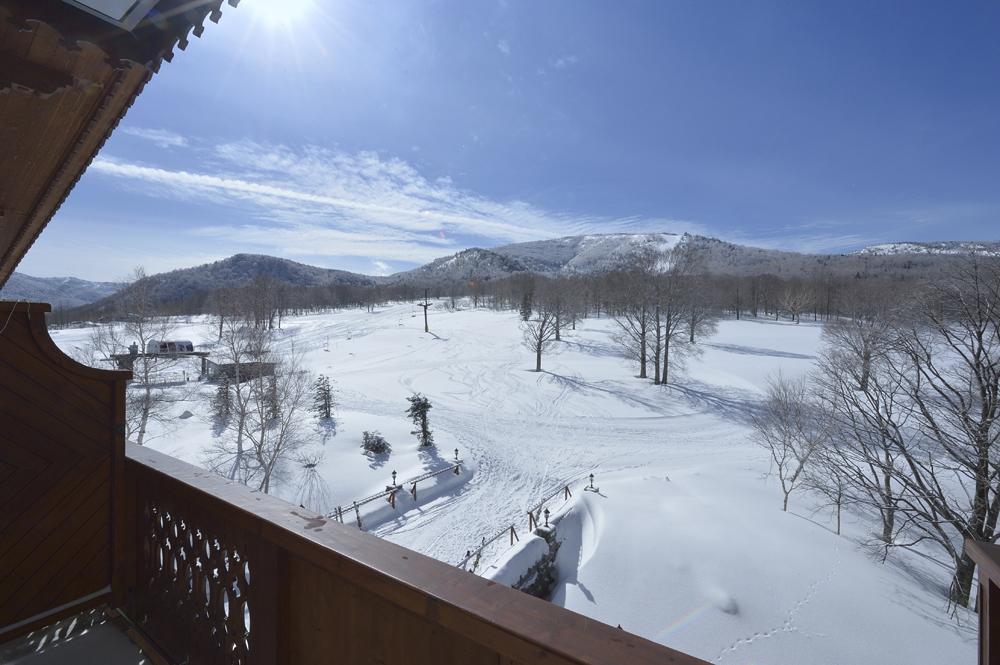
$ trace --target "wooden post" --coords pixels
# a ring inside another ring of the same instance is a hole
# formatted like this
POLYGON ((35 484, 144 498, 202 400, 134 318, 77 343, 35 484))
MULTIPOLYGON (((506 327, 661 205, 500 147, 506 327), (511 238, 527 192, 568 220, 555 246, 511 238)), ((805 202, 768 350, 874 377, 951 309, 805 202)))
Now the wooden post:
POLYGON ((519 539, 516 533, 515 528, 512 524, 510 530, 510 545, 512 546, 516 540, 519 542, 519 539))
POLYGON ((429 333, 428 316, 428 310, 429 306, 428 297, 428 291, 429 290, 425 289, 425 301, 419 306, 423 307, 424 313, 425 333, 429 333))
POLYGON ((413 500, 416 501, 417 497, 417 484, 418 483, 414 482, 410 490, 413 500))
POLYGON ((354 502, 354 509, 356 514, 356 518, 357 524, 359 529, 363 529, 360 514, 359 507, 356 500, 354 502))

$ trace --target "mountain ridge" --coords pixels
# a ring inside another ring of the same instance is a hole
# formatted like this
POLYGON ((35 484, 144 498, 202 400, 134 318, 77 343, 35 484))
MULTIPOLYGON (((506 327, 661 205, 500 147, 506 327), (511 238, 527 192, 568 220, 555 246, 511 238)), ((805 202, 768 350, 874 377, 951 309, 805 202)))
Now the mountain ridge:
POLYGON ((18 300, 42 302, 48 302, 55 308, 69 308, 91 303, 111 295, 123 287, 121 283, 92 281, 71 277, 37 277, 18 272, 14 272, 6 284, 0 290, 0 300, 18 300))
MULTIPOLYGON (((973 251, 1000 257, 1000 241, 951 241, 882 243, 844 254, 817 254, 786 251, 739 244, 704 236, 663 232, 659 233, 619 233, 578 235, 485 248, 467 248, 415 268, 385 276, 372 276, 338 269, 324 268, 263 254, 239 253, 223 260, 148 276, 156 300, 166 303, 204 299, 214 289, 244 286, 263 275, 294 287, 403 285, 426 286, 457 282, 487 281, 524 273, 564 276, 593 274, 618 269, 644 249, 664 250, 688 243, 698 251, 705 271, 731 275, 773 274, 786 277, 805 276, 821 270, 838 276, 926 267, 941 258, 973 251)), ((109 282, 91 282, 74 278, 36 278, 16 272, 0 294, 1 298, 48 301, 61 308, 95 304, 99 310, 112 306, 122 285, 109 282)))

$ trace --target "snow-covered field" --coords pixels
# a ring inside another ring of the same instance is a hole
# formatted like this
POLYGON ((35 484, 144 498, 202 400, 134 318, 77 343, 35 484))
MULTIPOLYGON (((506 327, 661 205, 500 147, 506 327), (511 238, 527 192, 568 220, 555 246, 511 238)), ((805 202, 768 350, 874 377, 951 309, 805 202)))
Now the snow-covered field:
MULTIPOLYGON (((560 523, 559 585, 553 599, 556 603, 713 662, 780 665, 864 664, 957 665, 975 663, 975 624, 967 614, 960 625, 948 617, 943 593, 948 572, 917 556, 891 558, 884 566, 860 547, 869 525, 861 516, 847 515, 843 537, 832 534, 829 514, 815 511, 808 497, 793 495, 790 513, 782 513, 779 488, 767 477, 768 457, 750 438, 747 420, 770 373, 796 376, 808 371, 819 345, 820 327, 760 321, 725 321, 667 389, 634 378, 635 364, 623 358, 609 336, 614 324, 606 319, 586 320, 545 354, 542 373, 532 372, 533 356, 522 346, 516 313, 432 308, 430 335, 423 333, 421 309, 405 303, 374 311, 352 310, 290 318, 283 325, 279 344, 302 351, 307 369, 334 379, 339 403, 336 433, 315 427, 314 440, 326 453, 321 469, 335 506, 383 490, 395 469, 401 480, 448 465, 456 447, 466 463, 462 475, 442 474, 442 483, 366 520, 366 527, 386 538, 451 563, 508 523, 525 529, 526 510, 562 481, 595 472, 600 493, 576 492, 560 523), (420 452, 405 415, 406 397, 418 390, 434 404, 429 416, 437 443, 434 453, 420 452), (379 429, 394 446, 388 460, 374 461, 361 455, 361 432, 379 429)), ((148 445, 200 465, 215 435, 207 407, 214 386, 192 382, 171 389, 184 396, 166 430, 155 433, 148 445)), ((191 319, 176 334, 211 349, 212 329, 204 319, 191 319)), ((86 328, 52 331, 56 342, 67 351, 87 339, 86 328)), ((277 492, 292 499, 296 489, 290 482, 277 492)))

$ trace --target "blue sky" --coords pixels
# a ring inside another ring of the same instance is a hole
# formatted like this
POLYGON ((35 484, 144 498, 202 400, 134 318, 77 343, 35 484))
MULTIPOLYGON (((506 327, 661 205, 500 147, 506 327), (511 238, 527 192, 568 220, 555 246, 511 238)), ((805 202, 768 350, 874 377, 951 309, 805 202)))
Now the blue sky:
POLYGON ((30 275, 117 279, 139 264, 151 272, 194 265, 240 252, 268 253, 313 264, 372 273, 394 272, 461 249, 580 233, 631 231, 687 231, 750 244, 796 250, 832 252, 893 240, 998 239, 1000 224, 1000 2, 758 1, 709 2, 540 0, 517 1, 245 0, 160 70, 19 268, 30 275))

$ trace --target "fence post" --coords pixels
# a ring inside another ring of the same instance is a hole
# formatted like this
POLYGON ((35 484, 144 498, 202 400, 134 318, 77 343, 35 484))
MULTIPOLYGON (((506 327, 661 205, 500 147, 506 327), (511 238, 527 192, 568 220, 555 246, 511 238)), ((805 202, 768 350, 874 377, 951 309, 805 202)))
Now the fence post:
POLYGON ((389 493, 388 500, 388 502, 394 510, 396 507, 395 498, 396 494, 396 490, 394 490, 389 493))
POLYGON ((519 539, 516 533, 515 528, 512 524, 510 530, 510 545, 512 546, 516 540, 519 542, 519 539))
POLYGON ((567 484, 564 488, 564 500, 568 500, 572 495, 568 486, 567 484))
POLYGON ((414 482, 411 488, 411 494, 414 501, 416 501, 417 497, 417 484, 418 483, 414 482))
POLYGON ((354 509, 356 514, 356 518, 357 524, 359 529, 363 529, 360 514, 359 507, 357 501, 354 501, 354 509))
POLYGON ((533 512, 529 510, 528 512, 529 522, 529 531, 533 531, 537 526, 537 521, 534 516, 533 512))

